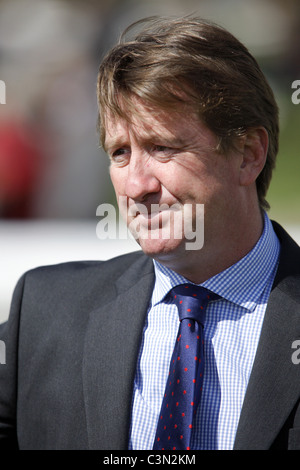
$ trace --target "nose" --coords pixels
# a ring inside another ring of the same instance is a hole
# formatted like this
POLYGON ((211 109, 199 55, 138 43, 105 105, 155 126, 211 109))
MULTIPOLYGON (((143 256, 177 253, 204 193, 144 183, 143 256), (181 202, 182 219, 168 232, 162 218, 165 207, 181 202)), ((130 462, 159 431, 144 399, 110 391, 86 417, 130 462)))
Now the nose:
POLYGON ((131 158, 127 168, 128 168, 125 185, 127 198, 130 198, 136 202, 143 202, 150 196, 159 192, 161 188, 161 184, 157 176, 156 177, 154 166, 150 159, 145 158, 138 152, 132 152, 131 158))

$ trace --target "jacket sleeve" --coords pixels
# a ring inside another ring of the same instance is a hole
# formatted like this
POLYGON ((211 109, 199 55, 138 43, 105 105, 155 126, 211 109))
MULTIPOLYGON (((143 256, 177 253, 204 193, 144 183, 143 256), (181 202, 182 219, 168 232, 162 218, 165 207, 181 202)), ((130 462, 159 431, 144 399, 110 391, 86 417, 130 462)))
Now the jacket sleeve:
POLYGON ((0 373, 0 450, 18 449, 18 445, 16 423, 17 403, 18 349, 19 323, 22 301, 24 281, 24 275, 18 283, 15 289, 12 301, 10 314, 7 322, 0 325, 1 354, 0 373))

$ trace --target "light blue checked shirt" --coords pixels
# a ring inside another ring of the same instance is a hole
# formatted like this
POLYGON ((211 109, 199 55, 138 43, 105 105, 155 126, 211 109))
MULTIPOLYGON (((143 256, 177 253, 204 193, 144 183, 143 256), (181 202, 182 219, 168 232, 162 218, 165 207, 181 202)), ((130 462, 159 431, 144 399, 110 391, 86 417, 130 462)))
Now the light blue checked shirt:
MULTIPOLYGON (((278 264, 280 245, 268 216, 264 213, 264 229, 261 237, 253 249, 242 259, 224 271, 207 280, 201 285, 220 295, 222 299, 210 303, 207 309, 205 327, 205 370, 202 396, 194 424, 191 449, 228 450, 233 448, 238 422, 255 355, 266 307, 278 264)), ((186 279, 154 261, 156 280, 143 333, 143 338, 138 361, 133 394, 131 429, 129 448, 137 450, 152 449, 159 414, 169 369, 169 365, 179 325, 178 314, 175 306, 162 301, 172 287, 186 281, 186 279)))

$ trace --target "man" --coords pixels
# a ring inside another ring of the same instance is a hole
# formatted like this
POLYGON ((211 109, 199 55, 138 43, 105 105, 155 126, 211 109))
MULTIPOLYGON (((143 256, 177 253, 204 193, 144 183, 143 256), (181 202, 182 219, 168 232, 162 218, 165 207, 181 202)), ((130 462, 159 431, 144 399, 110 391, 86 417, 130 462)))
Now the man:
POLYGON ((215 299, 207 305, 204 324, 204 371, 201 398, 195 412, 186 449, 300 449, 300 366, 292 361, 293 345, 300 336, 299 247, 279 225, 270 221, 265 211, 268 206, 266 198, 278 147, 278 113, 273 94, 255 60, 241 43, 222 28, 195 18, 147 20, 135 38, 119 43, 104 59, 100 67, 98 85, 101 141, 111 160, 111 178, 121 210, 143 251, 119 257, 106 262, 86 262, 39 268, 24 275, 17 286, 8 323, 2 336, 7 348, 7 365, 0 368, 0 446, 4 448, 39 449, 155 449, 169 365, 180 324, 176 307, 168 294, 175 286, 185 284, 193 288, 199 285, 215 299), (198 237, 204 205, 204 243, 191 239, 198 237))

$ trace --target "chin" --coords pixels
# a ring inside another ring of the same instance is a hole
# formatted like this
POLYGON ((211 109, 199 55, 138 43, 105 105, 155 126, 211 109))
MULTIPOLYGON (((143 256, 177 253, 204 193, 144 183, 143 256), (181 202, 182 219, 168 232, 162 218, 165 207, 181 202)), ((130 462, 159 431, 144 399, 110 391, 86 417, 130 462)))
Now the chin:
POLYGON ((171 257, 175 256, 181 252, 185 251, 184 246, 185 240, 170 240, 158 239, 154 240, 148 239, 139 239, 135 241, 137 241, 144 253, 148 256, 158 260, 163 259, 167 257, 171 257))

